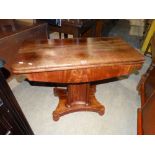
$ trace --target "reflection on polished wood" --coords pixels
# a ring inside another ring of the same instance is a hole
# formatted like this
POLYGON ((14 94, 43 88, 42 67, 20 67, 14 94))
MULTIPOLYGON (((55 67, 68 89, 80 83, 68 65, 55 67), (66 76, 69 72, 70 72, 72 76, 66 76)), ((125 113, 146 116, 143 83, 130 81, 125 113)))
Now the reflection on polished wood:
POLYGON ((68 85, 66 90, 56 88, 54 91, 59 98, 59 102, 58 106, 54 112, 53 115, 54 120, 58 120, 60 116, 71 112, 78 111, 93 111, 97 112, 101 115, 105 114, 104 113, 104 106, 97 101, 95 97, 95 86, 91 86, 91 82, 129 74, 133 72, 138 69, 140 69, 144 61, 144 57, 135 49, 128 44, 120 38, 116 37, 110 37, 106 38, 87 38, 65 39, 46 40, 26 42, 19 51, 16 61, 12 67, 14 73, 19 74, 25 74, 30 81, 52 82, 61 83, 65 83, 68 85))

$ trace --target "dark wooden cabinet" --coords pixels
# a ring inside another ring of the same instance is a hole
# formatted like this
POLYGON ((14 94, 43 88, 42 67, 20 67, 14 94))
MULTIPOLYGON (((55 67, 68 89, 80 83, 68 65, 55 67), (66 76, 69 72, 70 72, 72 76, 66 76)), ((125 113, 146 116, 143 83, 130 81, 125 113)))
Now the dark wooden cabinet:
POLYGON ((151 66, 148 70, 142 77, 141 82, 139 84, 139 93, 141 97, 141 106, 138 110, 138 123, 137 134, 141 135, 142 134, 155 134, 155 67, 153 66, 151 66))
POLYGON ((151 40, 152 56, 152 62, 146 73, 142 76, 140 83, 139 81, 138 90, 141 97, 141 106, 138 110, 138 115, 137 130, 137 134, 141 135, 142 134, 148 135, 149 134, 155 134, 155 33, 151 40))
POLYGON ((3 135, 28 135, 33 134, 33 132, 26 119, 20 107, 17 102, 17 101, 12 92, 5 79, 3 74, 1 70, 0 71, 0 134, 3 135))

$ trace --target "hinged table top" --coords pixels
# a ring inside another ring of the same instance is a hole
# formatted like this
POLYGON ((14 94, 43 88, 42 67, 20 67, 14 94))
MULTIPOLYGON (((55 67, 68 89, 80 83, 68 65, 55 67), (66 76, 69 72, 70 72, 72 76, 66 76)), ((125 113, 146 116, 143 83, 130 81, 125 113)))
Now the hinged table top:
POLYGON ((19 52, 16 60, 12 67, 14 73, 24 73, 39 72, 48 71, 63 70, 83 68, 102 66, 113 66, 119 64, 121 65, 126 64, 130 64, 143 63, 144 59, 143 55, 130 45, 124 41, 120 38, 116 37, 104 37, 102 38, 83 38, 67 39, 63 39, 45 40, 37 41, 25 42, 19 52))

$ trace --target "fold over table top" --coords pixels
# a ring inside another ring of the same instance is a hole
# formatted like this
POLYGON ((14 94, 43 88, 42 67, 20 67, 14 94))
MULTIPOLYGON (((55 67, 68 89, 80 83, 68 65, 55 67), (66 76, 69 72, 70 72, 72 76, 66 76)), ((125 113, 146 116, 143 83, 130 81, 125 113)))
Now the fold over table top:
POLYGON ((19 52, 15 62, 12 67, 14 73, 26 73, 37 72, 52 71, 61 70, 76 69, 92 67, 105 66, 110 66, 130 64, 136 64, 143 63, 144 59, 143 55, 134 48, 120 38, 116 37, 104 37, 102 38, 83 38, 67 39, 63 39, 45 40, 37 41, 25 42, 19 52))

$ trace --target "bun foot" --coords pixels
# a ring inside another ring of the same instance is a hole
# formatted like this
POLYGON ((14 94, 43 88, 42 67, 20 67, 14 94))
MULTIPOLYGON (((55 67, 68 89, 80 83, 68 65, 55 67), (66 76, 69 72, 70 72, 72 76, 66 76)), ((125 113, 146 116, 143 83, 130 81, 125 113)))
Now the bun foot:
POLYGON ((58 121, 60 117, 59 114, 57 114, 54 110, 53 115, 53 119, 54 121, 58 121))
POLYGON ((105 110, 103 109, 101 110, 97 113, 101 116, 103 116, 105 112, 105 110))

